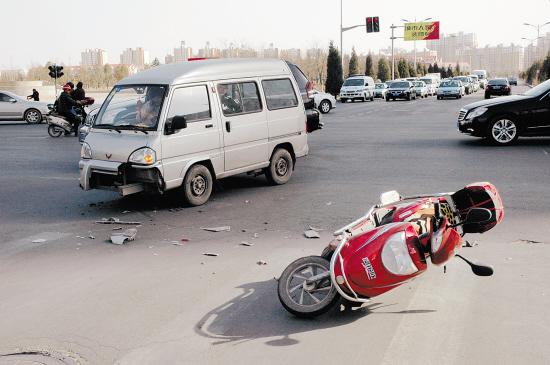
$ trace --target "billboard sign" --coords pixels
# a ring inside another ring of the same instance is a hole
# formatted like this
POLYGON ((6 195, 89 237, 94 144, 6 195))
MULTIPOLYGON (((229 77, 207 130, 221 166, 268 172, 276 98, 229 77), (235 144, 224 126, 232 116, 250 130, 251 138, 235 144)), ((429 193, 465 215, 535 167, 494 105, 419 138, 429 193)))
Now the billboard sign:
POLYGON ((404 28, 404 40, 407 41, 426 40, 439 39, 439 21, 435 21, 433 22, 425 22, 405 23, 404 28))

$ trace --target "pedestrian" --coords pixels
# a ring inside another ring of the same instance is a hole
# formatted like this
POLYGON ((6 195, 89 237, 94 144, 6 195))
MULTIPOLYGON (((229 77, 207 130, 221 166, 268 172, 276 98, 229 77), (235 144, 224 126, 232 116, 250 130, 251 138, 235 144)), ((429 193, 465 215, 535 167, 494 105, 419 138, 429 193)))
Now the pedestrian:
POLYGON ((85 91, 83 88, 83 84, 80 80, 76 85, 76 89, 72 92, 72 95, 73 99, 80 101, 85 99, 85 91))
POLYGON ((39 101, 39 92, 35 89, 34 88, 32 94, 27 96, 27 100, 32 99, 35 101, 39 101))

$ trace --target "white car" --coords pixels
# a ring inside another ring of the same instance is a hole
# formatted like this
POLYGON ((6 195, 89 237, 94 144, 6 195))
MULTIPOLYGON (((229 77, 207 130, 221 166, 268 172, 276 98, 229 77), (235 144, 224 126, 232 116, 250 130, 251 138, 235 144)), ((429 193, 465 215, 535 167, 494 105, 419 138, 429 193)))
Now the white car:
POLYGON ((354 101, 357 100, 365 101, 367 100, 374 101, 374 95, 375 83, 371 76, 357 75, 352 75, 345 80, 340 90, 340 101, 344 103, 348 100, 354 101))
POLYGON ((375 84, 374 97, 376 98, 380 98, 385 99, 386 97, 388 86, 388 84, 386 83, 377 83, 375 84))
POLYGON ((332 95, 331 94, 316 90, 314 90, 313 93, 315 107, 320 110, 321 113, 326 114, 332 109, 336 107, 336 98, 332 95))
POLYGON ((427 98, 428 96, 428 90, 426 85, 425 82, 421 81, 414 81, 413 83, 417 91, 417 96, 419 96, 422 98, 427 98))
POLYGON ((49 109, 47 103, 33 101, 29 100, 10 92, 0 90, 0 119, 9 120, 24 120, 30 124, 36 124, 41 123, 45 115, 49 113, 49 109))

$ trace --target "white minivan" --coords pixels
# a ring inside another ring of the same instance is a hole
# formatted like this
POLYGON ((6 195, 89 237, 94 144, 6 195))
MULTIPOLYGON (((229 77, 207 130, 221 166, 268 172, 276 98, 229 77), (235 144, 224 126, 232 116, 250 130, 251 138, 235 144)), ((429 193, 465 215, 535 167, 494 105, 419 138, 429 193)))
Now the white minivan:
POLYGON ((345 80, 340 90, 340 101, 344 103, 348 100, 359 100, 363 101, 363 102, 367 100, 374 101, 374 95, 375 83, 372 77, 368 76, 360 75, 352 75, 345 80))
POLYGON ((264 173, 271 184, 284 184, 290 179, 297 158, 307 155, 308 151, 305 110, 298 86, 287 64, 283 60, 267 59, 213 59, 186 62, 155 67, 124 79, 113 88, 95 118, 81 150, 80 169, 80 185, 84 190, 97 189, 115 190, 124 195, 145 191, 163 192, 180 187, 182 197, 191 205, 204 205, 211 193, 214 180, 245 172, 257 174, 264 173))

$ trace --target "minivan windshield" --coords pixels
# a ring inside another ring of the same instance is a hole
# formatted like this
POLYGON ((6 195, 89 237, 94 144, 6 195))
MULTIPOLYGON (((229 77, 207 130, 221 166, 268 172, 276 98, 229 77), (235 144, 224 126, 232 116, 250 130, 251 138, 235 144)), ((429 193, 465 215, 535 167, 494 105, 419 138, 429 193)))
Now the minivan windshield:
POLYGON ((523 95, 532 96, 538 96, 550 91, 550 79, 549 79, 530 89, 523 94, 523 95))
POLYGON ((363 79, 348 79, 344 82, 343 86, 363 86, 363 79))
POLYGON ((421 79, 419 79, 427 84, 432 84, 432 79, 427 78, 423 79, 425 78, 421 79))
POLYGON ((457 81, 443 81, 440 85, 440 87, 459 87, 459 82, 457 81))
POLYGON ((115 86, 103 104, 97 118, 94 123, 94 128, 117 129, 156 130, 158 125, 162 105, 168 88, 162 85, 124 85, 120 86, 115 86))

